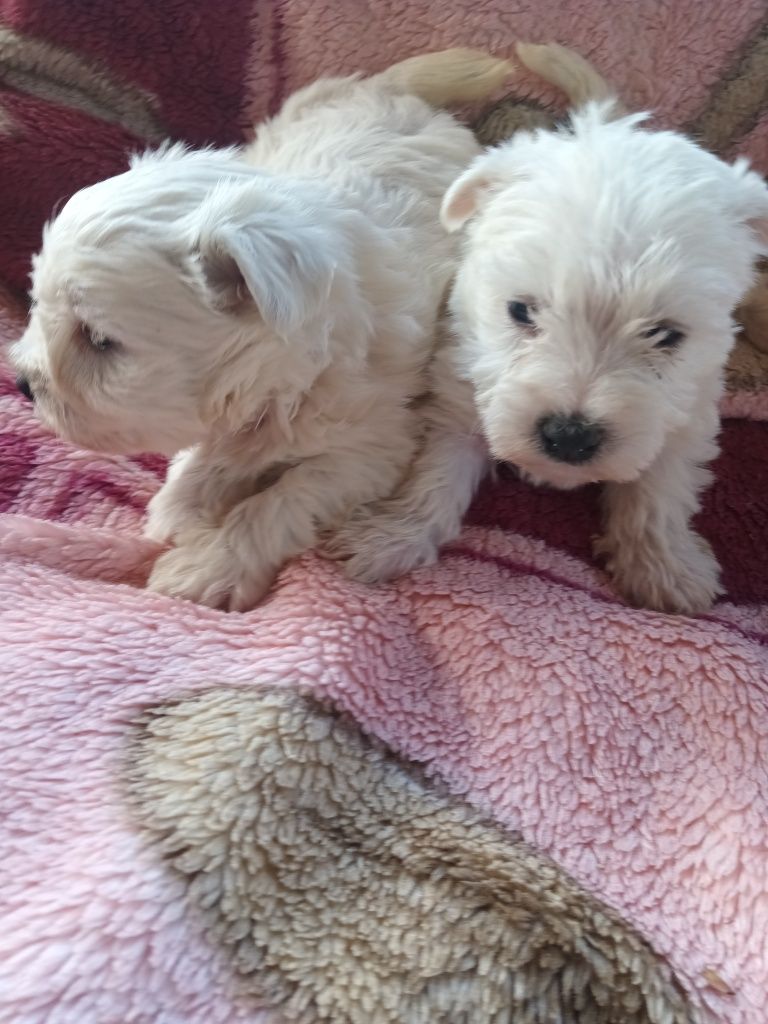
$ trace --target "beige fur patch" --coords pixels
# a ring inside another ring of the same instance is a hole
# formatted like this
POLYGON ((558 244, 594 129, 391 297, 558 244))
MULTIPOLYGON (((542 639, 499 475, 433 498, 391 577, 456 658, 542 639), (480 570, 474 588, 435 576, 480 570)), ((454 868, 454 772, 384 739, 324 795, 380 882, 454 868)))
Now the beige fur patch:
POLYGON ((357 1024, 677 1024, 698 1020, 668 966, 624 920, 581 888, 550 860, 427 782, 415 768, 402 764, 335 711, 289 689, 218 690, 149 712, 142 722, 130 754, 130 794, 136 814, 159 855, 186 881, 189 901, 203 916, 211 942, 227 953, 245 996, 279 1009, 289 1022, 357 1024))

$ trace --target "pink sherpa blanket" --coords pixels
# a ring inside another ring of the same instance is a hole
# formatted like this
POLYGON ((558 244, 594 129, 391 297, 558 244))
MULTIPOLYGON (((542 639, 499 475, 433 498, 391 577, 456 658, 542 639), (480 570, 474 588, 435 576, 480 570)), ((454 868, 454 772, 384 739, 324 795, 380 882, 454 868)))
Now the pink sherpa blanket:
MULTIPOLYGON (((304 683, 332 696, 365 726, 554 857, 577 879, 624 914, 670 959, 693 993, 725 1024, 764 1024, 768 974, 768 454, 765 393, 732 396, 725 428, 724 451, 701 524, 722 561, 728 596, 709 617, 695 621, 626 609, 588 557, 595 520, 594 495, 531 491, 506 474, 479 497, 463 539, 435 567, 374 591, 346 582, 337 568, 310 555, 287 567, 270 602, 248 615, 229 615, 146 594, 139 587, 155 551, 139 537, 143 509, 163 470, 159 460, 110 458, 77 451, 42 434, 4 371, 0 375, 0 670, 4 715, 0 727, 0 1024, 251 1024, 268 1018, 233 1001, 227 965, 217 960, 183 910, 180 891, 146 854, 124 810, 118 778, 127 723, 145 705, 212 684, 304 683)), ((168 134, 198 143, 234 141, 291 89, 323 72, 377 67, 420 50, 466 42, 506 52, 514 38, 557 39, 580 50, 617 84, 629 105, 652 105, 671 123, 688 125, 723 153, 743 148, 768 170, 766 0, 656 0, 619 4, 605 0, 524 0, 513 9, 497 0, 385 2, 149 0, 0 0, 0 277, 21 290, 44 218, 73 189, 123 168, 127 150, 168 134)), ((8 312, 0 330, 6 339, 19 332, 19 315, 8 312)))
MULTIPOLYGON (((215 684, 303 684, 331 697, 397 751, 423 762, 448 785, 555 857, 574 877, 625 915, 672 963, 692 992, 726 1024, 762 1024, 768 980, 768 597, 764 530, 768 511, 768 449, 765 423, 731 421, 703 527, 723 561, 730 598, 700 621, 629 610, 618 601, 587 555, 594 522, 593 495, 535 491, 506 476, 479 497, 469 529, 436 567, 377 590, 350 583, 334 565, 309 555, 286 568, 270 601, 250 614, 227 614, 145 593, 139 587, 156 550, 140 538, 142 511, 163 469, 157 460, 110 458, 74 450, 42 433, 4 370, 0 401, 0 550, 0 658, 4 712, 0 737, 0 1023, 11 1024, 254 1024, 275 1019, 233 1000, 229 965, 217 959, 184 909, 182 886, 157 866, 128 820, 119 779, 128 724, 144 706, 215 684)), ((2 334, 15 335, 20 323, 9 317, 2 334)))

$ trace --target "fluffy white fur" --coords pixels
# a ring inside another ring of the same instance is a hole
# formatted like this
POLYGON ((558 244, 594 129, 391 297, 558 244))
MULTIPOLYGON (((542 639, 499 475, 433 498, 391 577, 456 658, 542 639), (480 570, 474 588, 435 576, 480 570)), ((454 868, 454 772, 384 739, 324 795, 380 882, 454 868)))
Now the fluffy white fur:
POLYGON ((477 99, 499 87, 511 65, 472 51, 456 50, 409 60, 373 78, 324 79, 293 96, 246 150, 191 152, 176 146, 135 159, 129 172, 78 192, 48 227, 33 273, 33 307, 27 332, 12 350, 12 359, 44 422, 67 439, 93 449, 118 452, 159 451, 176 456, 164 487, 151 503, 148 534, 174 546, 159 558, 148 585, 157 591, 231 609, 248 609, 264 595, 282 562, 314 544, 318 532, 338 525, 350 508, 392 492, 412 458, 417 430, 410 401, 422 390, 439 305, 455 267, 455 243, 439 224, 439 207, 446 188, 480 151, 468 129, 430 105, 477 99))
MULTIPOLYGON (((708 609, 720 590, 718 567, 709 546, 689 525, 710 474, 703 466, 715 455, 722 373, 733 339, 732 311, 752 283, 755 258, 768 250, 768 188, 742 161, 729 166, 677 133, 648 130, 641 116, 625 116, 606 100, 583 105, 566 129, 521 134, 478 158, 448 191, 441 212, 449 231, 467 227, 462 263, 450 298, 451 329, 433 367, 433 397, 425 446, 399 493, 391 501, 356 513, 335 539, 331 551, 349 558, 349 573, 364 580, 379 580, 433 561, 441 545, 456 536, 464 513, 491 457, 510 461, 534 481, 566 489, 597 480, 604 483, 605 528, 596 550, 605 555, 619 591, 634 605, 692 614, 708 609), (574 465, 549 457, 536 424, 549 414, 576 415, 600 426, 605 440, 592 458, 574 465), (508 303, 526 303, 531 325, 514 322, 508 303), (664 348, 673 330, 682 334, 678 343, 664 348)), ((520 47, 520 58, 578 97, 606 94, 606 85, 583 60, 560 47, 520 47)))

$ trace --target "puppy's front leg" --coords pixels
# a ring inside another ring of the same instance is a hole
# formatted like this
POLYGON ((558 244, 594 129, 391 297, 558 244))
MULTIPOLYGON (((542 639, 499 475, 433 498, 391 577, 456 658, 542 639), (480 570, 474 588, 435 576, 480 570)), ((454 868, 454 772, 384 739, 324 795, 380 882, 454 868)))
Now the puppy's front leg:
POLYGON ((225 515, 217 527, 205 527, 182 534, 176 547, 158 558, 148 584, 151 590, 213 606, 243 611, 252 607, 265 595, 283 562, 315 545, 319 532, 335 526, 351 508, 393 491, 412 456, 414 433, 409 414, 403 409, 401 430, 393 427, 386 440, 345 436, 335 449, 287 467, 277 481, 265 489, 238 502, 225 515))
POLYGON ((176 455, 171 462, 163 485, 152 498, 147 507, 147 518, 144 529, 144 537, 162 544, 168 543, 184 532, 201 527, 204 523, 201 495, 202 482, 196 469, 200 460, 199 449, 189 449, 176 455))
POLYGON ((345 570, 352 578, 369 583, 381 582, 434 562, 441 547, 459 535, 464 515, 482 478, 489 469, 490 459, 485 443, 474 429, 475 411, 470 384, 455 379, 449 350, 438 355, 434 371, 434 394, 423 411, 426 429, 422 448, 406 479, 394 496, 357 510, 326 545, 326 554, 346 561, 345 570))
POLYGON ((424 447, 402 489, 393 497, 359 509, 340 529, 325 548, 327 555, 345 560, 345 570, 350 577, 366 583, 382 582, 436 561, 441 547, 458 536, 464 515, 480 482, 491 464, 484 443, 479 437, 453 431, 447 434, 434 427, 426 435, 424 447))
POLYGON ((253 448, 222 443, 215 447, 201 445, 178 454, 171 463, 164 484, 149 502, 147 520, 144 531, 145 536, 160 543, 183 543, 184 536, 217 526, 227 512, 241 500, 266 486, 265 473, 269 463, 257 446, 253 448))
POLYGON ((596 544, 596 553, 607 556, 607 566, 620 593, 633 605, 672 613, 693 614, 707 611, 720 593, 719 567, 708 543, 691 528, 690 519, 699 508, 699 493, 711 480, 711 474, 702 464, 718 453, 711 429, 705 436, 676 438, 635 482, 606 484, 604 493, 605 534, 596 544))

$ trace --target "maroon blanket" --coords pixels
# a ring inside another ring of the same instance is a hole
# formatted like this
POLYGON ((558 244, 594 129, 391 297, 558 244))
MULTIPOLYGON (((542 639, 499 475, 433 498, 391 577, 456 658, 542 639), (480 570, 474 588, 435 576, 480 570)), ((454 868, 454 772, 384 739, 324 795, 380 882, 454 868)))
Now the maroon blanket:
MULTIPOLYGON (((195 145, 236 143, 292 89, 324 73, 375 70, 412 53, 465 43, 510 55, 515 38, 543 41, 552 38, 575 48, 596 63, 631 106, 653 107, 665 122, 686 126, 719 152, 746 151, 768 168, 768 3, 764 0, 740 0, 724 6, 719 0, 651 0, 617 6, 610 0, 523 0, 512 9, 501 0, 369 0, 121 0, 0 0, 0 282, 26 290, 30 256, 39 245, 41 227, 54 209, 76 189, 124 169, 127 153, 169 136, 195 145)), ((536 95, 536 84, 523 81, 515 92, 536 95)), ((496 123, 502 135, 515 120, 501 116, 496 123)))

